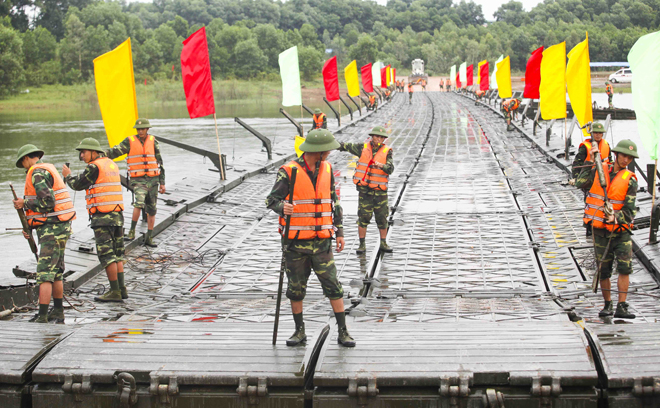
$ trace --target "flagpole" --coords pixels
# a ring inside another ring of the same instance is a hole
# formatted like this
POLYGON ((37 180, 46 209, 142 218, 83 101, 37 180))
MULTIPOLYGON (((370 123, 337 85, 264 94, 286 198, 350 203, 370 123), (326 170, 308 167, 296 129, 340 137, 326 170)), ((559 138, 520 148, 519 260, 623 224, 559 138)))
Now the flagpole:
MULTIPOLYGON (((654 164, 653 185, 652 203, 651 210, 651 222, 653 218, 653 211, 655 207, 656 193, 657 175, 656 177, 657 171, 657 165, 658 161, 656 157, 654 164)), ((651 243, 651 234, 653 234, 653 229, 652 227, 650 228, 649 243, 651 243)))
POLYGON ((303 114, 303 110, 302 103, 300 107, 301 121, 301 133, 303 133, 303 134, 299 135, 302 137, 306 137, 304 136, 303 114))
POLYGON ((216 113, 213 114, 214 119, 216 136, 220 165, 221 180, 226 180, 226 177, 224 167, 224 163, 222 159, 222 156, 220 146, 218 129, 216 113))

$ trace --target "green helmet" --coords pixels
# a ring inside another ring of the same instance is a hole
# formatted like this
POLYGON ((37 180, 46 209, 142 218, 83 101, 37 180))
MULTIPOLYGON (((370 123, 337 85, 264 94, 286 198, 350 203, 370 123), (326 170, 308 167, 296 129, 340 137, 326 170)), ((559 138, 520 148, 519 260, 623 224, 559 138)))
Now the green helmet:
POLYGON ((136 120, 134 127, 136 129, 146 129, 150 128, 150 124, 148 119, 140 118, 136 120))
POLYGON ((606 85, 610 83, 609 82, 607 79, 605 82, 606 85))
POLYGON ((96 151, 101 153, 105 153, 97 139, 91 138, 86 138, 82 140, 78 146, 75 149, 79 151, 84 150, 96 151))
POLYGON ((340 144, 335 139, 332 133, 326 129, 315 129, 309 132, 304 142, 299 147, 300 150, 304 152, 324 152, 334 150, 340 147, 340 144))
POLYGON ((592 133, 603 133, 605 132, 605 128, 604 125, 599 122, 594 122, 592 125, 592 133))
POLYGON ((616 147, 611 150, 612 152, 616 152, 625 154, 631 156, 635 158, 639 158, 639 155, 637 151, 637 147, 635 143, 627 139, 619 141, 616 147))
POLYGON ((27 155, 35 152, 40 153, 40 154, 39 158, 43 157, 44 153, 44 151, 36 147, 36 146, 32 144, 28 144, 23 146, 18 150, 17 156, 16 167, 19 168, 23 168, 22 164, 21 164, 23 157, 27 155))
POLYGON ((386 129, 384 127, 380 126, 375 126, 369 133, 369 135, 374 136, 376 136, 389 137, 389 136, 386 129))
POLYGON ((321 109, 318 109, 318 108, 314 110, 314 114, 318 114, 317 115, 322 113, 321 109))

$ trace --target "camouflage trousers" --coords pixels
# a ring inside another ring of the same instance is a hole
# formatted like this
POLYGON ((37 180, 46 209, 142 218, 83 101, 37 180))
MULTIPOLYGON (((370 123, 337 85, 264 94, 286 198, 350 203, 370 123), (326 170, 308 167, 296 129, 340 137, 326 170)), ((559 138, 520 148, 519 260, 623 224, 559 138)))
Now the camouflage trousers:
POLYGON ((133 190, 134 200, 133 204, 134 208, 143 208, 148 215, 155 215, 157 211, 157 202, 159 182, 158 177, 145 177, 131 178, 130 185, 133 190))
POLYGON ((65 266, 64 259, 65 249, 67 241, 72 233, 71 222, 62 222, 64 223, 46 224, 39 227, 36 230, 40 248, 39 251, 39 260, 37 264, 37 285, 46 282, 62 281, 65 266))
POLYGON ((613 95, 608 95, 608 104, 609 108, 612 108, 613 106, 613 95))
POLYGON ((595 243, 595 249, 597 260, 601 260, 601 280, 610 279, 613 269, 613 260, 616 259, 617 263, 617 273, 627 275, 633 272, 631 263, 632 257, 632 242, 630 234, 625 232, 618 234, 614 234, 604 258, 603 256, 609 240, 610 231, 600 231, 594 230, 593 238, 595 243))
POLYGON ((371 193, 367 193, 359 192, 358 217, 357 223, 359 227, 367 228, 371 221, 372 215, 374 215, 379 229, 386 229, 388 226, 388 221, 389 211, 387 194, 379 195, 371 193))
POLYGON ((316 240, 309 240, 309 245, 313 247, 311 252, 298 252, 292 249, 285 252, 285 263, 288 282, 286 294, 287 298, 293 301, 302 301, 306 295, 307 283, 313 269, 321 285, 324 295, 331 300, 334 300, 343 298, 343 289, 341 284, 337 278, 337 271, 332 250, 332 245, 325 245, 327 240, 316 240))
POLYGON ((97 255, 102 266, 105 268, 111 264, 117 262, 122 262, 125 260, 124 255, 124 247, 123 226, 104 226, 93 228, 96 245, 97 255))

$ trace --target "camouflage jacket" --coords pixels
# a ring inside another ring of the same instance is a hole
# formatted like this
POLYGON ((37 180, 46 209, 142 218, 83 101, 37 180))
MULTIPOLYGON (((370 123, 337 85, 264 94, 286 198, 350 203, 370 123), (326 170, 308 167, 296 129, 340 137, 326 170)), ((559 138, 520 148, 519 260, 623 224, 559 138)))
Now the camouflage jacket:
MULTIPOLYGON (((105 151, 105 155, 111 159, 115 160, 114 159, 129 153, 130 149, 130 140, 128 136, 122 142, 115 146, 105 151)), ((162 157, 160 152, 158 140, 154 136, 154 150, 156 158, 158 164, 160 169, 159 182, 160 185, 165 185, 165 174, 162 157)), ((143 141, 138 138, 143 144, 143 141)))
MULTIPOLYGON (((628 188, 622 209, 616 213, 617 224, 631 224, 634 220, 636 213, 636 195, 638 187, 638 181, 632 177, 629 180, 628 188)), ((576 187, 587 190, 590 190, 596 176, 596 168, 595 167, 584 167, 576 180, 576 187)), ((610 172, 610 181, 616 176, 613 166, 610 172)), ((584 162, 584 166, 589 166, 593 163, 588 160, 584 162)))
MULTIPOLYGON (((280 216, 284 216, 283 211, 283 207, 284 201, 289 193, 289 177, 287 173, 284 169, 280 168, 278 172, 276 181, 271 192, 267 197, 265 202, 267 207, 272 210, 280 216)), ((331 195, 333 203, 333 221, 335 232, 337 237, 343 237, 343 211, 335 190, 335 184, 334 173, 331 176, 331 195)), ((331 246, 331 239, 320 239, 320 250, 318 243, 310 243, 311 240, 292 240, 290 248, 295 251, 304 253, 330 250, 331 246)), ((316 174, 308 169, 303 156, 294 160, 304 169, 307 169, 306 173, 312 181, 313 185, 316 185, 316 174)))
MULTIPOLYGON (((589 154, 588 154, 586 145, 581 144, 576 155, 572 164, 572 178, 577 179, 579 175, 584 168, 580 167, 584 165, 585 161, 589 158, 589 154)), ((608 159, 611 163, 612 159, 611 151, 608 157, 602 159, 608 159)), ((592 186, 588 185, 587 190, 592 186)))
MULTIPOLYGON (((50 173, 44 169, 35 169, 32 174, 31 181, 35 189, 36 199, 25 200, 24 204, 24 208, 33 211, 41 213, 48 213, 54 211, 55 205, 55 199, 53 187, 54 181, 50 173)), ((44 223, 47 224, 56 224, 62 222, 56 217, 48 217, 44 223)), ((37 164, 43 163, 40 159, 37 164)))
MULTIPOLYGON (((68 186, 74 190, 79 191, 85 190, 94 184, 95 184, 99 174, 98 167, 90 162, 79 176, 68 175, 64 180, 68 186)), ((101 213, 97 213, 90 216, 91 224, 91 228, 109 226, 123 226, 123 212, 119 211, 120 212, 101 213)))
MULTIPOLYGON (((341 143, 338 150, 348 152, 358 157, 361 157, 364 147, 364 143, 341 143)), ((392 174, 394 170, 393 157, 393 149, 390 148, 388 152, 386 162, 383 167, 382 171, 388 174, 392 174)), ((374 190, 366 186, 360 186, 356 185, 357 190, 361 193, 366 193, 373 194, 377 196, 387 196, 387 191, 374 190)), ((374 149, 372 144, 372 149, 373 153, 372 158, 377 154, 377 150, 374 149)))

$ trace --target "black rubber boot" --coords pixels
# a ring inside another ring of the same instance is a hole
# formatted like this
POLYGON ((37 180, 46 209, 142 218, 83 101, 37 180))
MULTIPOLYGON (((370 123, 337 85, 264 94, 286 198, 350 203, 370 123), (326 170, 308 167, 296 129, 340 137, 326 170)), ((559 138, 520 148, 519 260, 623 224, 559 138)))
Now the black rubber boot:
POLYGON ((605 301, 605 304, 603 308, 599 313, 599 317, 603 317, 612 316, 613 314, 613 308, 612 301, 605 301))
POLYGON ((306 343, 307 337, 305 333, 305 329, 304 322, 301 326, 297 327, 293 335, 286 341, 286 345, 292 347, 292 346, 296 346, 302 343, 306 343))
POLYGON ((354 339, 352 338, 348 332, 346 327, 339 327, 338 330, 338 335, 337 340, 338 344, 339 344, 345 347, 355 347, 356 343, 354 339))
POLYGON ((616 311, 614 314, 614 318, 634 319, 636 316, 628 311, 628 309, 629 305, 625 302, 619 302, 617 305, 616 311))
POLYGON ((362 254, 366 253, 366 244, 365 239, 360 239, 360 244, 357 250, 356 251, 357 254, 362 254))
POLYGON ((47 316, 47 319, 49 322, 54 321, 57 323, 64 323, 65 320, 64 311, 63 309, 56 308, 52 308, 49 312, 47 316))

